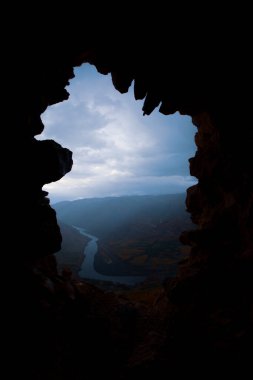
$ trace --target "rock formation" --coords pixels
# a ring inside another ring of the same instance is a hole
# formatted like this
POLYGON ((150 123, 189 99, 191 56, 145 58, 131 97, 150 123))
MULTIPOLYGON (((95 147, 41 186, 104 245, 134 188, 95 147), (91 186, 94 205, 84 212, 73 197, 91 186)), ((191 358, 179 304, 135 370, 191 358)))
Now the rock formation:
MULTIPOLYGON (((166 115, 177 111, 191 116, 197 128, 196 140, 197 150, 195 157, 190 159, 190 173, 199 179, 198 184, 188 190, 186 204, 194 222, 198 226, 197 230, 182 233, 181 240, 192 247, 189 260, 182 266, 177 279, 165 286, 170 306, 164 331, 167 337, 155 362, 150 363, 150 372, 163 368, 169 372, 172 365, 179 365, 182 359, 193 363, 196 357, 205 364, 214 366, 223 362, 231 365, 250 364, 249 346, 252 342, 253 236, 253 165, 252 153, 253 138, 244 91, 241 84, 244 80, 242 67, 237 67, 229 54, 220 53, 219 46, 206 41, 205 46, 187 39, 180 45, 181 40, 174 42, 172 54, 165 34, 158 45, 138 44, 135 39, 122 40, 121 45, 108 37, 106 44, 89 42, 87 35, 82 42, 60 44, 53 38, 39 42, 36 46, 29 39, 22 41, 23 51, 19 69, 13 72, 13 88, 17 89, 13 110, 11 132, 13 136, 15 168, 10 162, 10 172, 14 179, 19 174, 22 179, 22 188, 17 190, 18 201, 14 208, 18 221, 18 244, 14 241, 10 261, 15 258, 15 285, 10 299, 15 312, 20 309, 22 303, 22 313, 16 332, 19 339, 18 349, 22 350, 23 327, 29 330, 30 323, 36 323, 35 330, 40 332, 30 343, 35 349, 33 370, 41 371, 42 361, 38 359, 50 345, 50 333, 55 338, 64 333, 61 319, 58 328, 57 321, 62 304, 68 302, 63 314, 67 322, 74 319, 71 315, 72 296, 75 292, 67 280, 58 280, 52 259, 44 259, 60 248, 61 238, 55 215, 42 188, 44 184, 57 180, 70 170, 72 165, 71 152, 52 141, 37 141, 35 136, 41 133, 44 127, 39 116, 48 106, 68 99, 68 94, 65 87, 73 76, 73 67, 86 62, 95 65, 98 71, 104 74, 111 73, 113 86, 123 94, 134 80, 135 99, 144 99, 143 111, 147 116, 157 107, 166 115), (64 294, 62 300, 56 302, 54 295, 64 294)), ((45 357, 47 361, 41 377, 28 374, 33 378, 52 378, 50 360, 56 365, 53 357, 60 358, 61 345, 57 343, 45 357)), ((69 346, 65 352, 66 357, 75 344, 68 331, 69 346)), ((78 309, 85 315, 85 301, 82 309, 79 302, 78 309)), ((59 370, 59 379, 68 378, 59 370)), ((101 331, 107 327, 98 324, 101 331)))

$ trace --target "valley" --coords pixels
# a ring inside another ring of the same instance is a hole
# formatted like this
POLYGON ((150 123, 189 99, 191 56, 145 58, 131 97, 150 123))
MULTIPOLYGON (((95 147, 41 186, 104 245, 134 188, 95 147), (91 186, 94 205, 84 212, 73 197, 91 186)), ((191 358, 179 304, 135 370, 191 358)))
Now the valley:
POLYGON ((88 241, 87 237, 81 235, 71 226, 77 226, 83 228, 89 233, 97 237, 97 252, 94 259, 94 269, 103 276, 145 276, 145 282, 157 284, 167 278, 175 277, 179 262, 187 258, 189 248, 180 244, 179 237, 182 231, 195 228, 185 208, 185 194, 173 194, 174 195, 138 196, 85 199, 68 202, 62 202, 54 205, 62 227, 63 247, 56 255, 59 268, 69 267, 75 277, 80 279, 80 270, 84 256, 84 248, 88 241))

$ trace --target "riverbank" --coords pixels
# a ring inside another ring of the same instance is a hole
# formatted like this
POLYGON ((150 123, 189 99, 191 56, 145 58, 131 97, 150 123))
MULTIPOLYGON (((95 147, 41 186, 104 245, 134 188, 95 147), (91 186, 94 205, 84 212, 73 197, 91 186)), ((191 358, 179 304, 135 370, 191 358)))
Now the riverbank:
POLYGON ((55 256, 57 263, 57 269, 59 274, 69 272, 73 278, 79 280, 80 278, 78 274, 81 266, 84 259, 84 248, 90 240, 87 236, 82 235, 72 227, 61 222, 59 222, 60 227, 63 238, 61 250, 55 254, 55 256))
POLYGON ((143 276, 125 276, 105 275, 97 272, 94 265, 95 257, 98 251, 98 247, 97 243, 99 239, 95 236, 90 234, 83 228, 76 226, 71 226, 74 228, 82 235, 90 239, 91 239, 85 247, 84 252, 84 256, 85 258, 82 263, 81 268, 78 274, 80 278, 85 279, 101 281, 106 282, 111 282, 115 284, 115 286, 118 284, 122 284, 130 286, 134 286, 139 283, 143 282, 146 278, 143 276))

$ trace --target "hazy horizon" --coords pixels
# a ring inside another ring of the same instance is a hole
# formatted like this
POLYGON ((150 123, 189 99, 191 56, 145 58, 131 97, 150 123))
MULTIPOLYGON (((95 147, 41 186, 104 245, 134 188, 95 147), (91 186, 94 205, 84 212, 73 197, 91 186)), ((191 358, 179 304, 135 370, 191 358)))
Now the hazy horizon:
POLYGON ((73 199, 64 199, 54 202, 50 202, 53 204, 52 205, 63 202, 72 202, 80 200, 86 200, 99 199, 116 198, 135 197, 153 197, 166 196, 166 195, 170 196, 184 194, 186 198, 186 192, 184 191, 181 192, 174 193, 170 193, 144 194, 124 194, 120 195, 98 196, 80 197, 73 199))
POLYGON ((42 139, 52 139, 73 151, 74 164, 71 172, 59 181, 45 186, 44 190, 48 191, 52 203, 83 198, 97 198, 138 195, 152 195, 182 193, 189 187, 196 183, 196 179, 190 176, 188 159, 195 154, 194 136, 196 129, 192 124, 190 117, 177 114, 165 116, 158 112, 158 108, 149 116, 143 117, 141 108, 144 101, 135 101, 132 86, 127 94, 121 94, 115 90, 111 82, 111 77, 99 74, 93 66, 86 64, 74 70, 76 77, 71 81, 68 90, 70 94, 69 100, 49 107, 42 116, 45 127, 44 133, 37 138, 42 139))

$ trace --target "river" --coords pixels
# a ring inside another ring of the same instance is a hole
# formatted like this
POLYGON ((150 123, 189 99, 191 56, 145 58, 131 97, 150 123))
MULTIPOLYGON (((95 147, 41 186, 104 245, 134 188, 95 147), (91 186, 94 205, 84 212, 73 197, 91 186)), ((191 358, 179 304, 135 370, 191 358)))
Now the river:
POLYGON ((111 282, 128 285, 134 285, 143 281, 144 281, 145 277, 143 276, 114 276, 104 275, 96 271, 94 265, 95 256, 97 252, 98 248, 97 242, 99 239, 95 236, 87 233, 85 229, 77 226, 71 226, 80 232, 79 233, 91 239, 85 247, 84 252, 85 257, 81 266, 79 273, 80 278, 89 279, 111 282))

